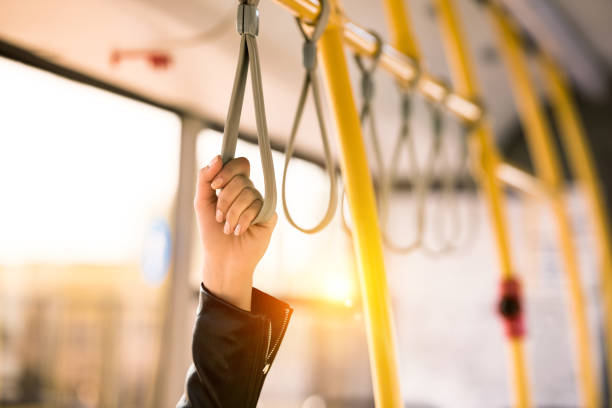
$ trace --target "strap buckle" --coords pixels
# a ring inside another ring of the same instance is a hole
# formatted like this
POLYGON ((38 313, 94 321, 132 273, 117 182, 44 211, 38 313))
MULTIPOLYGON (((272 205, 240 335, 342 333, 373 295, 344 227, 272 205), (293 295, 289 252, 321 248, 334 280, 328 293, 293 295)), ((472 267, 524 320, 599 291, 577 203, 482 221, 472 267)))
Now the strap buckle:
POLYGON ((250 35, 256 37, 259 32, 259 11, 256 5, 253 5, 244 3, 240 3, 238 7, 237 16, 237 30, 240 35, 250 35))
POLYGON ((303 23, 299 19, 296 19, 299 28, 304 38, 303 51, 303 66, 308 71, 314 71, 317 65, 317 42, 323 34, 329 22, 331 11, 331 6, 328 0, 323 0, 321 3, 321 8, 319 16, 318 16, 311 34, 309 36, 303 27, 303 23))
POLYGON ((312 71, 316 68, 317 64, 317 43, 310 40, 305 41, 303 45, 303 64, 304 68, 308 71, 312 71))

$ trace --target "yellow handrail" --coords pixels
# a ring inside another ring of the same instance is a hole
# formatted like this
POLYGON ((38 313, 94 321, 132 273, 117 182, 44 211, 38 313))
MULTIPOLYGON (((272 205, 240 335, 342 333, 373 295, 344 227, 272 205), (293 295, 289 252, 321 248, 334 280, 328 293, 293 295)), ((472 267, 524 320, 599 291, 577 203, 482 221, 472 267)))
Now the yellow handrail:
MULTIPOLYGON (((602 288, 602 294, 606 336, 606 348, 608 373, 612 373, 612 234, 610 230, 610 221, 607 215, 606 206, 592 156, 584 129, 570 91, 563 74, 557 67, 554 61, 548 55, 540 55, 539 60, 543 75, 552 103, 554 114, 560 130, 561 139, 571 167, 585 193, 590 211, 588 212, 595 230, 595 236, 600 265, 600 277, 602 288)), ((609 386, 612 390, 612 376, 608 375, 609 386)))
MULTIPOLYGON (((383 44, 383 51, 380 61, 380 67, 392 74, 401 84, 409 85, 417 81, 415 89, 429 99, 440 103, 456 116, 468 123, 476 123, 482 116, 482 109, 479 104, 460 93, 449 91, 443 82, 424 72, 419 72, 418 64, 411 58, 396 48, 387 44, 383 44)), ((334 19, 341 32, 343 40, 355 53, 366 56, 371 56, 375 53, 377 46, 376 38, 365 29, 348 19, 342 12, 340 8, 337 8, 334 19)), ((318 0, 275 0, 285 6, 295 15, 307 23, 314 23, 320 10, 320 4, 318 0)))
POLYGON ((581 284, 575 245, 574 246, 570 217, 563 196, 565 187, 561 170, 551 133, 543 110, 529 74, 527 63, 516 31, 507 17, 498 5, 492 4, 487 9, 497 33, 501 50, 506 62, 512 82, 512 89, 520 117, 525 127, 528 146, 536 168, 536 172, 550 193, 548 197, 558 226, 558 236, 568 279, 575 331, 577 351, 578 374, 582 399, 582 406, 589 408, 599 407, 599 397, 592 351, 589 338, 589 333, 583 289, 581 284))
POLYGON ((383 0, 384 10, 385 8, 387 22, 391 32, 392 44, 397 50, 414 59, 419 64, 421 59, 421 54, 411 26, 409 20, 408 10, 403 1, 395 0, 383 0))
MULTIPOLYGON (((342 29, 337 17, 332 18, 319 43, 319 48, 330 104, 332 110, 341 153, 341 167, 345 185, 345 189, 353 222, 353 243, 355 248, 363 302, 375 403, 378 408, 400 408, 403 404, 400 392, 394 328, 392 319, 390 298, 387 285, 380 231, 378 221, 373 184, 371 178, 358 115, 352 91, 342 40, 342 29)), ((331 0, 335 14, 338 6, 338 0, 331 0)))
MULTIPOLYGON (((495 146, 491 127, 484 119, 481 124, 471 135, 471 144, 483 189, 488 203, 489 211, 497 246, 501 269, 502 279, 514 279, 514 266, 512 261, 505 205, 505 198, 497 176, 500 163, 499 155, 495 146)), ((469 57, 464 34, 457 17, 457 12, 451 0, 436 0, 445 49, 450 66, 454 87, 459 93, 467 96, 472 99, 478 99, 480 95, 473 68, 469 57)), ((513 378, 515 397, 514 405, 518 407, 526 408, 531 406, 531 402, 528 377, 528 371, 526 365, 523 340, 519 335, 509 339, 509 346, 512 358, 513 378)))
POLYGON ((499 180, 509 187, 534 197, 540 197, 546 194, 546 190, 539 179, 532 175, 506 162, 501 162, 496 169, 496 175, 499 180))

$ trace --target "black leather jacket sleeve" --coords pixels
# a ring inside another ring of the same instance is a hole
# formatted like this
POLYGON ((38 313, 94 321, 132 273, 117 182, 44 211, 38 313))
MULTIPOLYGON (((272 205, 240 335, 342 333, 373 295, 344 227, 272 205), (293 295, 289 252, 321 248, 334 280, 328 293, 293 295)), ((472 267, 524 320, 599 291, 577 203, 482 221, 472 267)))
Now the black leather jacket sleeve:
POLYGON ((256 289, 253 289, 251 312, 244 311, 220 299, 201 286, 192 344, 193 365, 188 369, 184 394, 176 408, 255 408, 266 376, 275 357, 286 330, 292 311, 289 305, 256 289))

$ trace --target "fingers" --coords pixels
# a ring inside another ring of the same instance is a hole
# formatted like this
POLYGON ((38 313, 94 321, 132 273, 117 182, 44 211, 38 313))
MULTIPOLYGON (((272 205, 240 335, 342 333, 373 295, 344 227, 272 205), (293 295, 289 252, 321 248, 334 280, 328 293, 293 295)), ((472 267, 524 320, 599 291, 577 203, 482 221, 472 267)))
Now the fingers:
POLYGON ((218 196, 216 212, 216 218, 217 222, 223 222, 230 208, 239 195, 244 189, 249 188, 254 189, 253 184, 250 179, 242 175, 238 175, 233 177, 221 191, 218 196))
POLYGON ((226 163, 218 174, 214 178, 211 183, 211 187, 214 189, 220 189, 225 187, 234 177, 238 175, 242 175, 248 178, 250 174, 250 166, 249 162, 246 158, 242 157, 231 160, 226 163))
POLYGON ((262 206, 262 202, 261 197, 257 191, 251 188, 246 188, 241 191, 239 195, 233 203, 227 213, 224 227, 224 231, 227 235, 232 233, 237 236, 245 233, 259 212, 262 206))
POLYGON ((215 189, 211 187, 211 183, 223 167, 221 156, 217 155, 208 165, 199 170, 198 174, 194 204, 196 209, 201 208, 203 205, 212 204, 216 201, 216 196, 215 189))
MULTIPOLYGON (((216 156, 209 165, 199 170, 195 203, 196 209, 209 208, 211 212, 215 212, 214 218, 220 223, 225 221, 224 228, 225 234, 233 234, 237 236, 244 234, 249 228, 263 206, 263 199, 261 195, 255 188, 249 177, 250 169, 249 161, 245 158, 236 158, 223 165, 220 155, 216 156), (219 194, 215 193, 220 188, 219 194)), ((276 217, 266 223, 275 222, 276 217)))

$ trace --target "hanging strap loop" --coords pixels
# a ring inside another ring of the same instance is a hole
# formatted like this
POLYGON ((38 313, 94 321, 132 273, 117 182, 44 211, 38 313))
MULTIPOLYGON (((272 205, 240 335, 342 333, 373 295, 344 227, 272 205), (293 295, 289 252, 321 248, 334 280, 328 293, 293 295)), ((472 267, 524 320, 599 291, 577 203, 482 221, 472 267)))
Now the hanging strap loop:
POLYGON ((237 142, 241 115, 246 85, 247 75, 250 68, 257 129, 257 135, 264 177, 265 192, 262 207, 253 222, 255 224, 267 221, 274 215, 277 197, 274 168, 265 112, 260 64, 256 39, 259 29, 259 12, 257 8, 259 0, 241 0, 238 6, 237 19, 237 30, 241 37, 239 56, 224 132, 222 148, 222 159, 225 163, 234 158, 237 142))
MULTIPOLYGON (((455 173, 461 176, 466 176, 467 180, 467 184, 464 188, 468 191, 472 191, 475 196, 478 196, 478 185, 476 177, 472 173, 470 165, 469 138, 473 131, 477 128, 478 124, 462 122, 460 124, 460 135, 459 133, 461 147, 460 160, 455 173)), ((479 230, 480 222, 478 200, 473 200, 469 205, 467 212, 462 223, 461 233, 462 237, 458 237, 454 245, 456 250, 468 248, 474 242, 479 230)))
MULTIPOLYGON (((444 196, 447 214, 441 214, 433 218, 432 222, 442 244, 436 248, 428 246, 424 238, 422 247, 426 255, 435 257, 461 249, 466 248, 473 242, 477 234, 480 222, 478 214, 478 202, 469 204, 468 213, 465 217, 460 217, 458 200, 459 188, 455 182, 458 176, 470 175, 468 140, 470 133, 476 129, 478 125, 463 122, 459 124, 460 128, 460 145, 459 162, 456 168, 452 169, 449 164, 447 146, 448 141, 444 139, 444 120, 440 107, 432 104, 432 123, 433 133, 432 148, 425 178, 430 182, 433 178, 433 168, 436 163, 443 164, 441 192, 444 196), (451 227, 445 229, 442 220, 445 215, 451 227)), ((469 177, 472 190, 477 194, 478 186, 475 177, 469 177)))
POLYGON ((282 200, 284 213, 289 223, 301 232, 312 234, 318 232, 327 226, 333 218, 337 207, 338 194, 334 162, 324 120, 323 109, 317 72, 317 41, 323 33, 328 23, 331 10, 329 0, 321 0, 321 10, 312 33, 309 37, 305 31, 301 22, 297 20, 298 26, 304 38, 303 53, 303 65, 305 69, 305 73, 297 108, 290 136, 285 153, 285 161, 282 180, 282 200), (329 199, 326 212, 322 219, 313 228, 305 228, 298 225, 291 216, 286 199, 286 182, 289 163, 293 155, 296 136, 303 112, 309 89, 312 89, 312 93, 317 115, 319 128, 325 156, 325 165, 329 180, 329 199))
MULTIPOLYGON (((378 174, 379 186, 378 202, 381 221, 381 233, 383 241, 388 248, 397 253, 407 253, 415 249, 420 245, 423 227, 422 214, 422 198, 418 198, 417 209, 417 232, 416 237, 412 242, 402 246, 395 244, 388 234, 387 229, 389 214, 389 198, 394 184, 399 162, 399 154, 403 143, 407 145, 410 162, 413 167, 413 173, 417 174, 416 163, 416 153, 410 131, 411 101, 408 92, 402 92, 402 96, 400 109, 401 119, 400 133, 394 148, 391 165, 388 173, 385 168, 372 104, 375 94, 375 85, 373 77, 382 55, 382 40, 376 33, 370 32, 376 38, 377 46, 371 65, 367 68, 361 56, 355 55, 354 59, 361 75, 362 106, 360 112, 360 120, 363 127, 369 118, 369 130, 378 174)), ((417 189, 419 197, 424 196, 417 189)), ((345 221, 345 229, 347 229, 345 221)))
POLYGON ((445 140, 444 117, 441 106, 436 104, 431 104, 432 126, 432 146, 425 176, 426 183, 429 184, 434 178, 434 167, 436 163, 440 163, 441 167, 441 192, 447 211, 446 215, 443 213, 436 216, 432 219, 433 225, 438 235, 438 238, 441 243, 439 247, 434 248, 427 245, 424 238, 422 246, 425 254, 435 257, 451 252, 459 247, 459 243, 461 235, 461 227, 459 219, 459 215, 455 182, 455 172, 450 168, 449 164, 447 148, 448 141, 445 140), (449 220, 450 226, 450 232, 446 232, 442 218, 446 216, 449 220))
POLYGON ((362 106, 360 112, 360 121, 363 127, 367 119, 369 119, 371 140, 374 151, 379 180, 383 180, 385 172, 381 149, 378 138, 376 122, 372 104, 375 94, 375 86, 373 77, 379 64, 382 53, 382 38, 376 33, 371 31, 370 33, 376 40, 376 49, 372 59, 372 63, 368 68, 360 55, 355 54, 354 59, 361 73, 362 106))
POLYGON ((376 46, 374 53, 372 56, 372 61, 369 67, 367 67, 361 55, 357 54, 354 55, 354 59, 361 74, 361 83, 362 105, 360 113, 360 119, 363 123, 365 117, 371 113, 371 104, 374 98, 375 90, 375 86, 373 78, 375 72, 379 65, 380 60, 382 56, 383 46, 382 38, 376 33, 372 31, 368 32, 375 38, 376 46))
MULTIPOLYGON (((371 57, 372 61, 368 68, 360 54, 354 54, 354 59, 361 75, 361 87, 362 103, 360 111, 360 122, 363 127, 366 118, 370 117, 370 132, 372 144, 375 152, 375 157, 377 169, 379 176, 384 172, 382 155, 379 144, 376 132, 375 118, 372 112, 372 103, 375 92, 375 87, 373 77, 382 56, 383 39, 375 32, 369 30, 369 34, 375 38, 376 46, 374 53, 371 57)), ((342 205, 340 211, 344 230, 351 235, 351 229, 349 225, 342 205)), ((341 202, 343 205, 346 193, 343 187, 341 202)))
POLYGON ((360 120, 362 127, 369 118, 371 140, 375 153, 376 164, 379 177, 384 174, 384 165, 377 133, 377 129, 372 104, 375 94, 375 84, 373 78, 382 56, 382 49, 383 43, 382 39, 377 33, 370 31, 370 34, 376 39, 376 49, 372 57, 372 64, 367 68, 362 57, 356 53, 354 56, 355 62, 361 73, 361 82, 362 104, 360 111, 360 120))
POLYGON ((394 147, 389 170, 384 180, 382 180, 380 199, 381 223, 384 243, 391 251, 401 254, 406 254, 418 248, 421 244, 424 228, 424 208, 425 196, 424 189, 417 163, 417 158, 414 140, 410 131, 411 104, 411 95, 404 90, 401 90, 401 103, 400 108, 401 120, 400 131, 394 147), (412 177, 415 182, 415 189, 416 201, 415 205, 416 223, 416 232, 414 238, 409 243, 400 245, 396 243, 390 238, 386 228, 388 223, 390 203, 390 195, 396 180, 399 168, 399 159, 402 149, 402 145, 406 145, 409 164, 411 168, 412 177))
MULTIPOLYGON (((423 176, 424 194, 426 197, 428 189, 433 188, 434 172, 436 164, 441 163, 446 166, 446 159, 443 140, 444 132, 444 122, 443 113, 440 106, 433 102, 428 105, 430 109, 432 134, 431 147, 423 176)), ((433 257, 441 255, 448 252, 452 249, 452 245, 449 243, 450 239, 445 236, 442 218, 446 215, 443 213, 435 216, 432 220, 435 232, 436 232, 441 243, 438 247, 432 247, 427 244, 427 240, 423 236, 422 248, 424 253, 433 257)), ((441 183, 441 190, 443 195, 447 196, 448 183, 446 178, 442 176, 441 183)), ((455 231, 453 229, 453 236, 455 231)))

